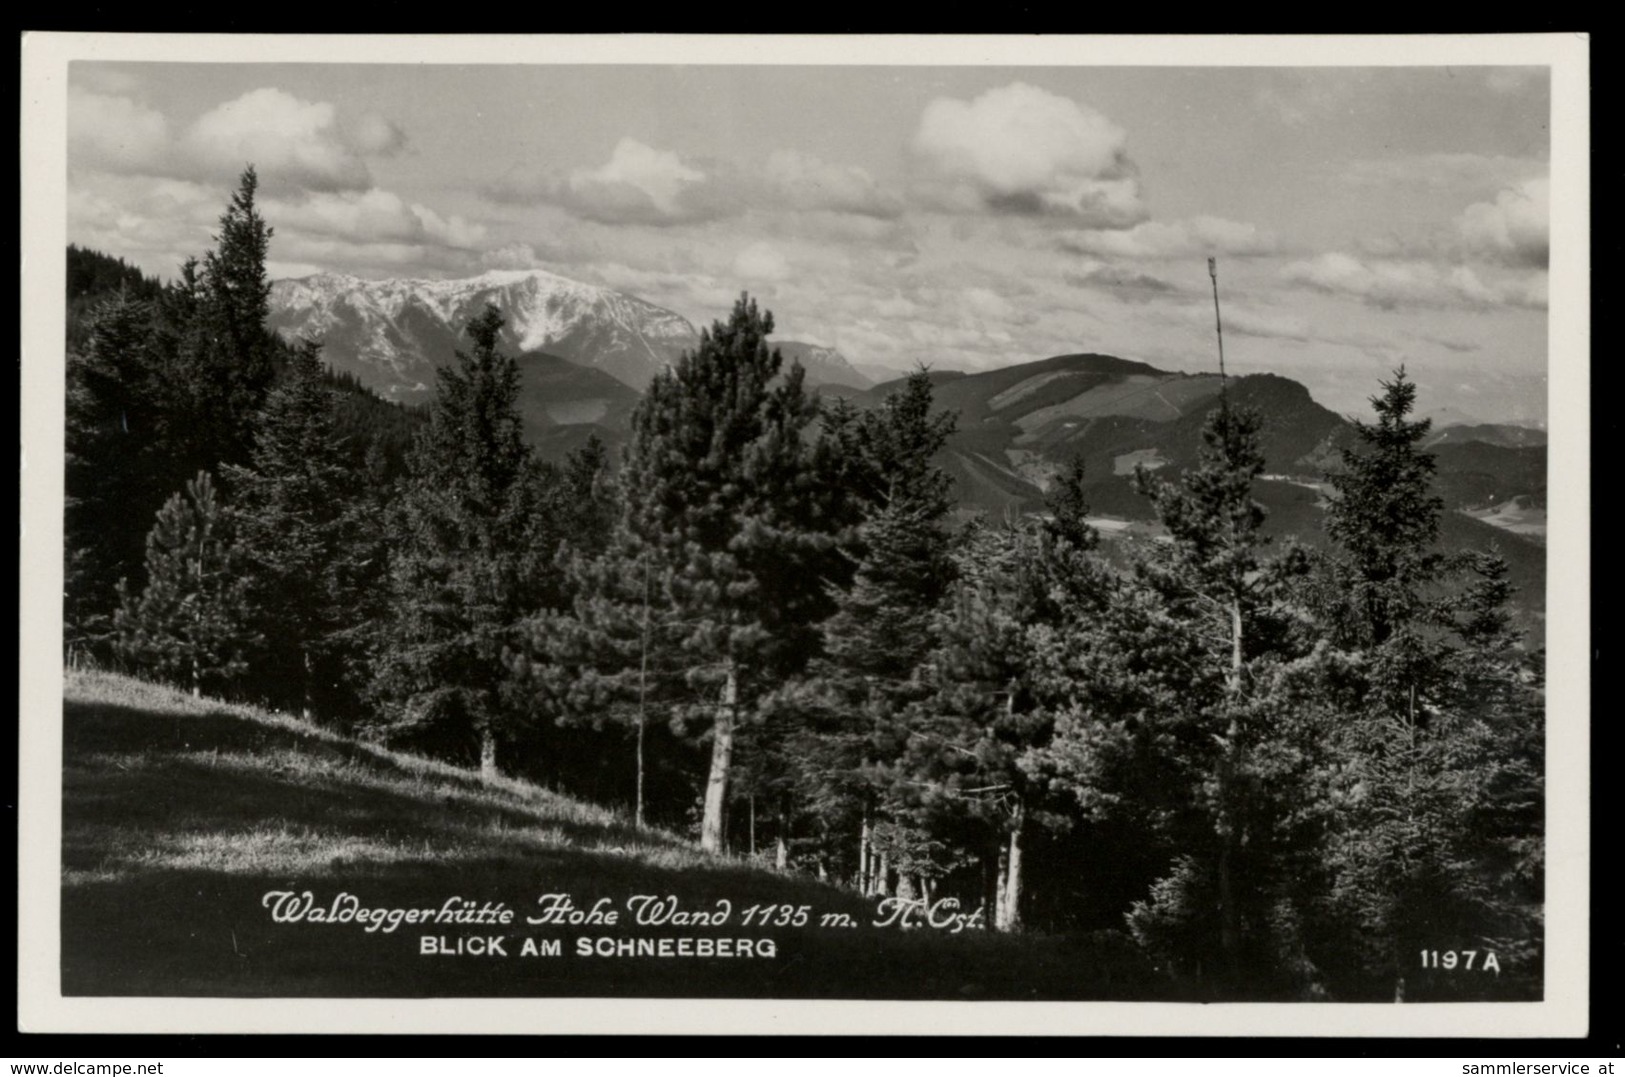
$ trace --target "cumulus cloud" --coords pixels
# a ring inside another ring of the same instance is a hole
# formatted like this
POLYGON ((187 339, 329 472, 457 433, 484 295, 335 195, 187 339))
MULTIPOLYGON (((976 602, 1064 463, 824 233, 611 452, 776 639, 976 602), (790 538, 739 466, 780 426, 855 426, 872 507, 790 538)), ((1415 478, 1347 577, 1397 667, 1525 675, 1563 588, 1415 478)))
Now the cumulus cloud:
POLYGON ((811 154, 793 150, 781 150, 770 154, 761 175, 763 189, 759 194, 759 202, 764 205, 778 204, 786 208, 811 211, 825 210, 881 219, 895 218, 902 212, 902 201, 895 194, 884 190, 865 169, 826 162, 811 154))
POLYGON ((793 150, 775 151, 762 162, 698 161, 624 137, 603 165, 564 172, 548 168, 515 168, 485 191, 497 202, 516 204, 550 203, 562 206, 580 218, 610 224, 674 225, 734 216, 751 209, 786 210, 889 221, 901 214, 901 199, 881 187, 865 169, 826 162, 813 155, 793 150))
POLYGON ((1164 222, 1146 221, 1126 230, 1080 230, 1062 234, 1057 241, 1063 250, 1099 257, 1165 259, 1222 254, 1241 256, 1267 255, 1279 251, 1279 242, 1275 235, 1252 224, 1208 216, 1200 216, 1185 220, 1164 222))
POLYGON ((428 243, 467 249, 482 243, 485 227, 470 223, 459 216, 444 217, 426 206, 407 202, 392 192, 373 188, 363 192, 318 192, 297 201, 268 200, 263 210, 269 222, 313 235, 336 236, 360 243, 428 243))
POLYGON ((219 106, 202 115, 183 136, 183 148, 209 175, 232 177, 250 162, 270 185, 287 185, 322 191, 367 189, 372 183, 365 161, 338 126, 336 109, 330 103, 305 101, 276 88, 261 88, 219 106))
POLYGON ((373 113, 359 116, 350 126, 349 132, 352 143, 359 152, 368 156, 381 157, 393 156, 407 149, 409 144, 408 136, 402 127, 386 117, 373 113))
POLYGON ((1282 276, 1289 282, 1300 284, 1326 294, 1353 297, 1380 308, 1392 310, 1401 307, 1457 307, 1484 308, 1507 305, 1540 308, 1545 307, 1545 279, 1513 279, 1490 284, 1469 266, 1442 267, 1426 261, 1363 260, 1344 253, 1328 253, 1311 260, 1291 263, 1282 269, 1282 276))
POLYGON ((125 97, 74 88, 69 91, 67 115, 69 161, 73 166, 118 172, 147 173, 161 168, 169 151, 170 137, 167 120, 161 113, 125 97))
POLYGON ((1469 206, 1455 223, 1462 238, 1471 251, 1514 265, 1543 267, 1548 264, 1549 250, 1550 185, 1548 179, 1542 178, 1527 181, 1500 192, 1493 202, 1480 202, 1469 206))
POLYGON ((1134 166, 1126 154, 1126 133, 1102 114, 1072 100, 1020 82, 988 91, 970 102, 940 97, 926 106, 911 146, 915 161, 914 193, 929 206, 955 212, 990 212, 1073 217, 1099 228, 1127 227, 1145 217, 1134 166))
POLYGON ((131 98, 77 87, 70 90, 68 115, 70 163, 74 168, 134 176, 162 176, 174 179, 230 183, 247 164, 254 164, 266 191, 364 191, 373 186, 366 159, 397 154, 407 146, 406 133, 390 119, 371 113, 345 121, 331 103, 307 101, 275 88, 259 88, 209 110, 183 131, 174 132, 162 113, 131 98))

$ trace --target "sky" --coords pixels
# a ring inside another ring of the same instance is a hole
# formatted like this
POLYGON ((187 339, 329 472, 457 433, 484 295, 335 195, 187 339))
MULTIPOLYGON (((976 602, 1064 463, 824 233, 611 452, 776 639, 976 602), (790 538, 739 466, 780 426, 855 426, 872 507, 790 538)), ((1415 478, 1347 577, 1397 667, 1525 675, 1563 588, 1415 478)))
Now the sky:
POLYGON ((333 271, 365 277, 449 278, 531 266, 632 293, 706 326, 746 290, 774 314, 779 336, 833 346, 859 365, 980 370, 1085 350, 1196 372, 1216 365, 1209 257, 1217 258, 1227 368, 1291 376, 1334 411, 1364 415, 1380 381, 1403 363, 1420 388, 1419 410, 1458 420, 1545 421, 1551 80, 1545 67, 1148 67, 225 64, 74 61, 68 79, 67 237, 171 280, 184 258, 204 252, 244 164, 257 167, 262 212, 274 229, 269 267, 274 278, 333 271))

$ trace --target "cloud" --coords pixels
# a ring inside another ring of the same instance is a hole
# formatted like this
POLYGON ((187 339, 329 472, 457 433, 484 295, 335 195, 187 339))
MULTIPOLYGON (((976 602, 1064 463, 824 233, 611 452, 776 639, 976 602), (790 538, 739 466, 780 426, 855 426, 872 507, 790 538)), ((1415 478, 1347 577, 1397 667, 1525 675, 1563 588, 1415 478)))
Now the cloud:
POLYGON ((1327 294, 1357 298, 1370 305, 1389 310, 1404 307, 1464 307, 1481 309, 1499 306, 1546 307, 1544 274, 1538 279, 1511 279, 1493 284, 1486 282, 1469 266, 1442 267, 1426 261, 1363 260, 1341 252, 1324 254, 1312 260, 1291 263, 1281 270, 1284 279, 1327 294))
POLYGON ((515 168, 485 191, 496 202, 523 205, 541 203, 560 205, 581 219, 610 224, 678 225, 735 216, 752 209, 782 210, 890 221, 902 214, 902 199, 882 188, 864 168, 828 163, 813 155, 793 150, 777 150, 761 162, 699 161, 628 138, 620 139, 607 162, 595 168, 560 171, 548 168, 515 168))
POLYGON ((832 211, 885 220, 900 216, 903 203, 898 196, 883 189, 865 169, 826 162, 810 154, 792 150, 779 150, 769 155, 762 173, 762 188, 755 202, 762 207, 780 206, 784 208, 809 211, 832 211))
POLYGON ((373 186, 366 158, 392 156, 407 148, 407 135, 397 124, 381 115, 365 114, 345 123, 332 103, 307 101, 275 88, 259 88, 210 109, 183 131, 173 132, 164 114, 131 98, 76 87, 69 90, 69 162, 77 171, 91 170, 127 176, 159 176, 181 180, 231 183, 248 164, 254 165, 266 192, 315 191, 365 191, 373 186))
POLYGON ((1164 259, 1222 254, 1240 256, 1268 255, 1279 251, 1279 242, 1275 234, 1251 224, 1206 215, 1185 220, 1166 222, 1146 221, 1125 230, 1086 230, 1064 233, 1056 240, 1063 250, 1100 257, 1164 259))
POLYGON ((353 243, 427 243, 465 249, 475 247, 483 241, 485 229, 456 215, 446 219, 428 207, 408 202, 391 192, 375 188, 362 192, 318 192, 300 200, 267 200, 262 210, 273 227, 291 228, 310 235, 340 237, 353 243))
POLYGON ((362 154, 374 157, 387 157, 396 155, 406 150, 410 144, 407 135, 402 127, 385 117, 374 113, 369 113, 358 118, 350 125, 349 134, 352 145, 362 154))
POLYGON ((1065 272, 1062 279, 1075 287, 1108 293, 1121 301, 1131 303, 1146 303, 1180 293, 1184 290, 1168 280, 1136 270, 1095 262, 1086 265, 1084 269, 1065 272))
POLYGON ((161 113, 124 97, 73 88, 69 90, 67 116, 69 160, 74 166, 123 173, 148 173, 162 168, 170 147, 170 136, 167 120, 161 113))
POLYGON ((791 275, 790 266, 784 255, 774 247, 764 242, 758 242, 742 250, 732 264, 733 273, 744 280, 754 282, 787 280, 791 275))
POLYGON ((324 102, 308 102, 275 88, 261 88, 219 106, 201 116, 183 136, 183 149, 212 176, 233 177, 251 162, 267 184, 292 186, 321 191, 363 190, 371 186, 371 177, 360 153, 339 128, 335 106, 324 102))
POLYGON ((1476 203, 1468 207, 1457 220, 1457 229, 1470 251, 1516 266, 1546 266, 1549 258, 1550 183, 1546 178, 1530 180, 1501 191, 1493 202, 1476 203))
POLYGON ((1126 133, 1103 115, 1072 100, 1021 82, 988 91, 970 102, 941 97, 927 105, 911 145, 916 167, 912 192, 928 206, 953 212, 985 212, 1073 217, 1097 228, 1128 227, 1146 216, 1134 167, 1126 153, 1126 133))

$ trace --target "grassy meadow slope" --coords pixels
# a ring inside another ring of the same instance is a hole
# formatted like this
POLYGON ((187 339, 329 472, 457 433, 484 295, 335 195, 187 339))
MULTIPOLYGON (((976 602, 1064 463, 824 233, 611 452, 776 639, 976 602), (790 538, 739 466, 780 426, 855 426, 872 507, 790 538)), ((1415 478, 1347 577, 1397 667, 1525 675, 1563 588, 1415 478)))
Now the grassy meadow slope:
POLYGON ((1154 997, 1153 977, 1126 940, 1112 934, 1079 939, 871 927, 875 904, 845 890, 734 860, 710 857, 674 834, 634 828, 618 814, 517 781, 483 784, 473 772, 352 742, 287 717, 204 699, 111 673, 68 673, 65 691, 61 990, 68 995, 295 997, 622 996, 1073 999, 1154 997), (355 924, 273 923, 261 896, 273 890, 311 891, 322 907, 347 891, 364 907, 437 908, 453 896, 506 905, 518 913, 512 926, 403 926, 370 934, 355 924), (732 920, 724 926, 644 927, 610 927, 526 926, 541 894, 570 893, 579 907, 607 897, 618 908, 633 894, 674 895, 684 909, 713 908, 720 898, 732 901, 732 920), (575 937, 773 938, 778 952, 773 958, 584 957, 575 955, 575 937), (505 937, 506 957, 420 955, 420 935, 505 937), (744 908, 768 904, 811 907, 806 928, 742 926, 744 908), (562 942, 561 957, 518 956, 525 937, 562 942), (845 913, 858 927, 818 926, 823 915, 845 913))

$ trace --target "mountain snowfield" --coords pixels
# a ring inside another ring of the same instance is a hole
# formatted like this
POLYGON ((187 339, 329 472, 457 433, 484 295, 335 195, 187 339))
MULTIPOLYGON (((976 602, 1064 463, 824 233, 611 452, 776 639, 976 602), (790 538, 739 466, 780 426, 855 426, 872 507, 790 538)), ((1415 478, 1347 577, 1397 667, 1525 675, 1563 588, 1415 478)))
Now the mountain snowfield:
MULTIPOLYGON (((407 279, 370 280, 343 274, 324 274, 272 282, 270 326, 290 340, 302 337, 322 342, 324 359, 336 369, 356 375, 366 385, 392 400, 420 403, 433 390, 435 366, 446 364, 462 341, 462 328, 488 304, 496 305, 506 317, 502 345, 514 353, 545 352, 581 366, 602 370, 634 389, 644 389, 655 374, 698 344, 699 332, 685 317, 634 296, 537 270, 492 270, 474 278, 443 280, 407 279)), ((800 357, 813 384, 834 382, 863 388, 871 383, 834 350, 781 341, 787 361, 800 357)))

